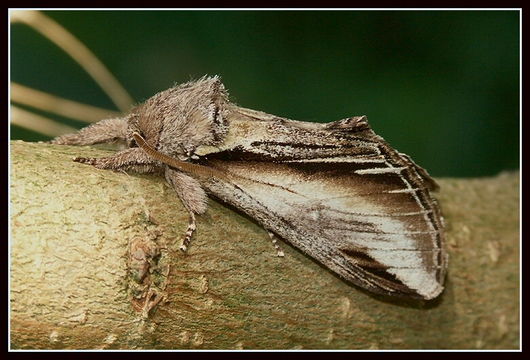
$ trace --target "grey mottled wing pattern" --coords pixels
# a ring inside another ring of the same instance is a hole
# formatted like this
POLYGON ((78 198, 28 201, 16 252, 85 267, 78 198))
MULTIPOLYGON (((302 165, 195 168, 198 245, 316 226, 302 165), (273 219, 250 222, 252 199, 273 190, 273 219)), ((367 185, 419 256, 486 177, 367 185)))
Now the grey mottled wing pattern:
POLYGON ((407 157, 395 151, 369 129, 365 120, 359 118, 352 124, 344 124, 348 119, 332 123, 320 130, 293 128, 296 134, 291 141, 286 141, 291 123, 283 121, 268 124, 276 134, 285 134, 272 139, 261 135, 259 140, 253 139, 250 143, 238 144, 202 158, 201 163, 228 173, 231 181, 217 180, 203 184, 207 192, 245 212, 263 225, 349 281, 375 292, 428 299, 435 297, 442 291, 446 260, 442 245, 443 230, 438 205, 429 192, 435 185, 425 171, 417 166, 407 157), (299 133, 304 131, 308 140, 304 142, 304 136, 299 133))

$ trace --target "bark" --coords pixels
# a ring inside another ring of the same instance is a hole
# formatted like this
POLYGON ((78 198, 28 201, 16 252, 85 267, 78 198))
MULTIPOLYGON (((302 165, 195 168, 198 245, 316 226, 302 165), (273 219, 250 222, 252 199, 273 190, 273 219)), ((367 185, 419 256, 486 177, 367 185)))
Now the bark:
POLYGON ((179 253, 178 246, 187 226, 188 214, 161 177, 132 175, 101 170, 70 161, 75 156, 105 156, 111 151, 89 147, 71 147, 13 141, 11 145, 10 215, 10 344, 13 349, 519 349, 519 283, 519 172, 503 173, 496 177, 475 179, 438 179, 442 189, 437 195, 445 216, 450 262, 446 289, 441 297, 431 302, 401 300, 373 295, 345 282, 291 246, 281 243, 286 257, 278 258, 266 231, 246 217, 211 200, 208 212, 197 220, 198 229, 187 254, 179 253), (148 312, 142 312, 143 296, 151 287, 162 301, 148 312), (129 249, 132 242, 154 257, 148 263, 130 259, 129 249), (142 264, 149 268, 143 282, 134 279, 132 270, 141 271, 142 264))

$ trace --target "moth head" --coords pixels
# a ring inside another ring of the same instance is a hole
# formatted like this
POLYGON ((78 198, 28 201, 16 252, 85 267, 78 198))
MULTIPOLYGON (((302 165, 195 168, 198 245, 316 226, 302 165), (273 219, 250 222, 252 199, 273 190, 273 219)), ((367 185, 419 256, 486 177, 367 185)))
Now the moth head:
POLYGON ((211 145, 221 140, 226 132, 225 106, 228 101, 226 91, 218 76, 204 78, 178 85, 157 94, 138 106, 129 114, 128 123, 127 140, 130 146, 136 146, 132 135, 135 131, 140 134, 150 146, 169 155, 180 155, 192 152, 199 145, 211 145))

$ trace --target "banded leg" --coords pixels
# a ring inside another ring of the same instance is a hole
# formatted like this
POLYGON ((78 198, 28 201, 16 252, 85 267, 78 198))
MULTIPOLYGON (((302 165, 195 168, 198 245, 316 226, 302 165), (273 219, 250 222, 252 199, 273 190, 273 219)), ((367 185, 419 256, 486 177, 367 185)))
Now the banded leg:
POLYGON ((181 172, 169 168, 166 168, 165 177, 168 182, 174 189, 185 207, 189 213, 189 222, 180 250, 186 252, 190 244, 193 234, 196 229, 196 223, 195 214, 201 214, 205 212, 207 207, 207 196, 197 180, 181 172))
POLYGON ((284 257, 284 253, 280 246, 278 245, 277 241, 278 239, 276 235, 272 232, 268 231, 268 234, 272 241, 272 243, 277 252, 277 256, 280 257, 284 257))
POLYGON ((158 171, 162 168, 157 161, 153 159, 140 148, 128 148, 108 157, 98 158, 89 158, 77 157, 73 159, 74 161, 86 164, 92 165, 97 168, 102 169, 107 169, 119 171, 124 170, 133 170, 140 173, 146 173, 158 171))
POLYGON ((190 212, 188 227, 184 238, 182 244, 179 248, 182 252, 186 252, 191 241, 192 236, 194 232, 196 229, 196 221, 195 216, 193 212, 190 212))

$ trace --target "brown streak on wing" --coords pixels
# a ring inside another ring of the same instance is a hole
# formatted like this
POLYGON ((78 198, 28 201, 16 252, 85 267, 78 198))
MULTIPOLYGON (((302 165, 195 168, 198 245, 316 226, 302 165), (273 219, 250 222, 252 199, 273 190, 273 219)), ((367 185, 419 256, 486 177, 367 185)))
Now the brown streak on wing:
POLYGON ((372 240, 392 243, 395 235, 407 236, 414 244, 414 249, 402 249, 420 252, 424 271, 440 268, 436 275, 441 284, 445 263, 442 247, 442 226, 439 210, 429 191, 432 186, 427 175, 409 159, 391 148, 381 139, 376 147, 371 147, 375 136, 370 139, 370 145, 353 144, 342 148, 332 144, 326 146, 272 142, 255 143, 256 151, 240 146, 206 155, 198 163, 230 174, 237 192, 245 193, 246 201, 255 201, 259 210, 251 209, 252 206, 241 202, 240 195, 222 193, 221 200, 230 203, 266 225, 268 220, 277 227, 280 235, 346 279, 375 292, 414 295, 416 290, 411 289, 395 276, 387 271, 389 267, 379 263, 368 255, 355 250, 351 242, 362 235, 362 230, 380 237, 372 240), (407 229, 406 233, 394 234, 390 231, 377 231, 373 226, 385 221, 384 217, 399 221, 407 229), (355 156, 368 161, 345 162, 331 160, 319 162, 323 158, 355 156), (363 202, 385 209, 384 213, 362 206, 363 202), (317 189, 320 183, 323 190, 319 193, 303 192, 309 189, 317 189), (383 155, 385 162, 369 161, 383 155), (335 203, 349 204, 350 208, 336 207, 335 203), (405 168, 399 172, 387 172, 383 170, 405 168), (316 159, 305 163, 303 159, 316 159), (357 174, 357 170, 369 170, 357 174), (415 189, 409 192, 398 191, 415 189))

